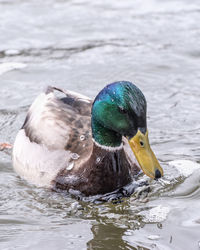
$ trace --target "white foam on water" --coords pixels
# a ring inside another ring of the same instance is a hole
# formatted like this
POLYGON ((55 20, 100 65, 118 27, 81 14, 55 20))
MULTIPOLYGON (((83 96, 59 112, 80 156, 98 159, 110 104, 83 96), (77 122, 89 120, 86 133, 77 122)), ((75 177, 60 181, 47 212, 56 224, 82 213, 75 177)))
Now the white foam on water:
POLYGON ((157 206, 149 210, 146 210, 139 213, 140 215, 144 216, 143 221, 147 223, 156 223, 164 221, 167 217, 168 213, 169 215, 170 209, 169 207, 158 205, 160 206, 157 206))
POLYGON ((4 52, 5 54, 5 55, 9 56, 13 56, 21 54, 20 53, 20 51, 16 49, 9 49, 4 52))
POLYGON ((179 171, 182 176, 187 177, 191 175, 192 175, 195 170, 200 169, 200 164, 197 163, 189 160, 176 160, 169 162, 169 165, 173 166, 179 171))
POLYGON ((26 67, 27 65, 23 63, 13 62, 4 62, 6 63, 1 63, 0 66, 0 75, 1 75, 12 70, 21 69, 26 67))

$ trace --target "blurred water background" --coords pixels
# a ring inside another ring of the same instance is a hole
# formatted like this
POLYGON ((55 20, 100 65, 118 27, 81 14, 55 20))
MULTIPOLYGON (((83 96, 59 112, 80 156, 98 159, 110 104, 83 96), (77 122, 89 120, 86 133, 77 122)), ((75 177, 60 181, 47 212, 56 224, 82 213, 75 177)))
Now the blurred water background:
POLYGON ((13 142, 16 134, 22 124, 28 107, 39 93, 48 85, 55 85, 62 88, 77 91, 93 98, 106 84, 119 80, 128 80, 134 82, 145 94, 148 104, 148 129, 152 146, 165 171, 165 176, 161 182, 150 181, 148 177, 140 177, 150 182, 152 191, 144 197, 139 191, 119 204, 107 203, 101 204, 79 201, 72 197, 37 188, 20 179, 13 171, 10 152, 0 152, 0 249, 35 249, 39 250, 72 249, 145 249, 175 250, 200 249, 200 114, 200 5, 198 0, 143 0, 127 1, 51 0, 40 1, 28 0, 0 0, 0 141, 13 142))

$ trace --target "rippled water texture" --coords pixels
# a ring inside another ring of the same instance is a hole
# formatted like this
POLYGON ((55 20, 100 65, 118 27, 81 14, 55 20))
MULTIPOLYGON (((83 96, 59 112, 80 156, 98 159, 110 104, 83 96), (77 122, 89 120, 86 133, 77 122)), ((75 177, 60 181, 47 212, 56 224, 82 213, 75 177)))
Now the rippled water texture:
MULTIPOLYGON (((200 11, 199 0, 160 1, 156 0, 115 1, 57 0, 36 1, 14 0, 0 0, 0 140, 13 143, 16 133, 22 124, 28 106, 46 85, 53 85, 80 92, 93 98, 105 84, 118 80, 130 80, 137 84, 145 94, 148 104, 148 129, 152 146, 166 173, 162 182, 150 181, 152 192, 146 193, 139 190, 129 198, 124 198, 123 202, 116 204, 110 202, 99 204, 77 200, 70 196, 36 188, 17 177, 12 168, 10 152, 0 152, 0 249, 53 249, 171 249, 200 249, 200 126, 199 120, 200 96, 200 11)), ((149 181, 148 177, 141 176, 140 179, 149 181)))

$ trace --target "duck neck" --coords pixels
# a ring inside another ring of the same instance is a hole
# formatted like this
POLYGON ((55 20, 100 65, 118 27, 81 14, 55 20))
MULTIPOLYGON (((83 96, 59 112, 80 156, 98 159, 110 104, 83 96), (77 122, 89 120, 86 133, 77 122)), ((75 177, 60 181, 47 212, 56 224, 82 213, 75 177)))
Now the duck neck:
POLYGON ((92 130, 92 135, 94 140, 97 145, 106 149, 107 148, 111 150, 113 149, 114 151, 117 147, 118 148, 120 149, 122 146, 122 136, 118 133, 103 126, 97 121, 94 119, 93 118, 91 122, 92 130))

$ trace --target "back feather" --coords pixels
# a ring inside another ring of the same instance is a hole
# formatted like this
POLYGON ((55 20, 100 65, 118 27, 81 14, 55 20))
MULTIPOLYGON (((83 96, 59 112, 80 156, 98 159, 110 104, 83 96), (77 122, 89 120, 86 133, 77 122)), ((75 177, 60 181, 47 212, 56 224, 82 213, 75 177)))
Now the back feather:
POLYGON ((90 113, 91 115, 92 100, 84 96, 71 91, 65 91, 61 89, 54 87, 48 87, 46 91, 38 96, 35 100, 31 106, 29 110, 22 129, 24 129, 27 137, 29 137, 30 141, 47 146, 48 149, 53 150, 64 149, 69 150, 72 152, 77 152, 81 153, 86 146, 85 144, 83 148, 83 142, 87 140, 87 145, 91 139, 91 125, 90 127, 91 120, 90 113), (64 93, 64 97, 60 98, 55 96, 54 90, 64 93), (81 144, 76 142, 82 142, 81 144))

